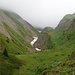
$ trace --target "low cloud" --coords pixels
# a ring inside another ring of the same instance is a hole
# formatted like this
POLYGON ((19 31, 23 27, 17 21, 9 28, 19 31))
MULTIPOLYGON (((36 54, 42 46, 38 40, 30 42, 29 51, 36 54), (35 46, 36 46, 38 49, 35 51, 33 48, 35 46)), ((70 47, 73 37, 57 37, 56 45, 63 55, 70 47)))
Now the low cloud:
POLYGON ((62 19, 64 15, 74 13, 75 11, 75 0, 51 0, 53 1, 49 0, 0 0, 0 8, 7 9, 7 10, 11 10, 17 13, 23 18, 34 26, 41 27, 43 28, 47 26, 56 27, 61 19, 62 19))

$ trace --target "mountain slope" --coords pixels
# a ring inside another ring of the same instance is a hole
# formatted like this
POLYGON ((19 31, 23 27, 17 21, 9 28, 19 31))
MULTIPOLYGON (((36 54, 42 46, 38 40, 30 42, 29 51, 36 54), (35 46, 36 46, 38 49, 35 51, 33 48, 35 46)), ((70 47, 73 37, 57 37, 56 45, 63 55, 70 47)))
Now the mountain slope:
POLYGON ((75 13, 73 14, 69 14, 64 16, 62 20, 61 20, 56 28, 57 30, 57 28, 61 28, 65 30, 68 30, 66 29, 70 28, 71 24, 72 24, 74 19, 75 19, 75 13))
POLYGON ((12 12, 3 10, 0 10, 0 39, 1 43, 0 41, 1 47, 2 47, 0 51, 4 50, 5 47, 10 53, 25 53, 29 51, 27 50, 32 51, 35 49, 30 45, 30 42, 33 38, 33 36, 38 36, 38 31, 32 27, 29 23, 25 21, 18 15, 12 12), (7 40, 10 42, 5 41, 7 40))
POLYGON ((59 23, 57 27, 54 29, 54 31, 52 31, 52 33, 50 33, 52 40, 56 44, 56 46, 60 46, 60 45, 62 46, 65 45, 66 46, 66 45, 70 45, 70 46, 74 44, 71 44, 71 43, 73 43, 74 40, 75 40, 74 37, 75 37, 75 14, 69 14, 63 17, 63 19, 59 23), (70 45, 71 44, 71 45, 70 45))

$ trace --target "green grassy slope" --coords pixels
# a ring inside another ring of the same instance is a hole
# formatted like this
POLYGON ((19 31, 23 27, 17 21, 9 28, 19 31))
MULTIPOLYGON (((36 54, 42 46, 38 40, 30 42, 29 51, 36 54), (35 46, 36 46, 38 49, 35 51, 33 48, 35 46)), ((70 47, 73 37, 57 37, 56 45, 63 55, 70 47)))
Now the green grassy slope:
MULTIPOLYGON (((23 26, 17 25, 20 23, 17 21, 15 22, 18 22, 16 26, 22 29, 19 29, 20 33, 16 33, 18 32, 16 31, 10 26, 7 23, 3 22, 2 22, 6 29, 9 34, 10 34, 11 38, 6 37, 6 36, 1 33, 0 34, 0 61, 1 59, 0 64, 0 74, 3 75, 73 75, 75 74, 74 70, 75 72, 75 31, 74 26, 75 28, 75 21, 73 17, 72 19, 74 20, 68 25, 70 26, 66 28, 68 29, 64 29, 65 27, 58 26, 56 29, 51 32, 49 32, 41 33, 39 39, 42 39, 43 42, 44 40, 44 42, 41 46, 43 50, 39 52, 28 53, 28 48, 32 48, 32 47, 24 38, 25 35, 27 34, 32 37, 32 34, 28 32, 26 32, 26 31, 23 26), (3 53, 5 49, 6 49, 8 53, 8 57, 5 55, 3 53), (54 47, 52 48, 51 49, 51 44, 54 47), (24 33, 25 31, 26 33, 24 33)), ((69 17, 70 19, 70 16, 66 17, 68 18, 69 17)), ((69 26, 66 24, 65 24, 65 25, 69 26)), ((38 41, 42 42, 40 40, 38 41)), ((65 23, 67 23, 66 21, 65 23)), ((40 44, 39 42, 38 44, 40 44)))
MULTIPOLYGON (((61 64, 65 62, 63 61, 67 61, 68 56, 72 51, 73 50, 68 50, 68 53, 66 48, 66 50, 64 49, 65 50, 58 49, 56 50, 47 50, 40 52, 35 53, 28 55, 17 55, 17 57, 21 60, 23 64, 20 68, 19 70, 14 70, 16 71, 12 74, 15 75, 47 75, 42 73, 46 72, 50 72, 53 68, 57 68, 58 66, 59 71, 63 71, 61 70, 65 71, 65 69, 69 71, 70 70, 73 68, 67 65, 62 67, 61 65, 63 65, 61 64), (59 66, 60 64, 60 68, 59 66)), ((56 73, 52 75, 58 74, 56 73)), ((63 74, 64 73, 60 74, 63 75, 63 74)), ((74 59, 73 61, 75 61, 74 59)), ((50 73, 49 75, 51 75, 50 73)))
POLYGON ((28 50, 26 47, 26 44, 29 48, 30 47, 32 46, 24 40, 24 38, 17 33, 10 27, 6 24, 4 23, 3 23, 5 26, 7 30, 11 36, 12 38, 11 39, 7 37, 6 38, 3 34, 2 37, 0 34, 1 39, 0 37, 1 43, 2 44, 5 46, 2 48, 7 48, 10 53, 18 53, 23 54, 29 51, 28 50))
POLYGON ((22 64, 22 62, 17 58, 13 55, 9 55, 9 57, 6 57, 0 53, 0 75, 12 75, 13 71, 17 69, 17 71, 22 64))

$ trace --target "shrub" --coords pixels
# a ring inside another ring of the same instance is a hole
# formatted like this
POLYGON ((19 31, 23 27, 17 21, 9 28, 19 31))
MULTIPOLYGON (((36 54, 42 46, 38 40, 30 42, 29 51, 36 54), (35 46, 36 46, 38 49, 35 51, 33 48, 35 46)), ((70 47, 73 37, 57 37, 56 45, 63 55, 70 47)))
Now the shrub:
POLYGON ((3 54, 4 56, 8 57, 8 53, 5 47, 3 54))

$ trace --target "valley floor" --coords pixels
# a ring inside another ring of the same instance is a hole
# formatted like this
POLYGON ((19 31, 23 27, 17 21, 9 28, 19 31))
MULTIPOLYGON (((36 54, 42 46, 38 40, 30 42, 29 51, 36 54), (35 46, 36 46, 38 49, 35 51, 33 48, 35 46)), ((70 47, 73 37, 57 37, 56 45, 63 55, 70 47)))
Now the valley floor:
POLYGON ((19 66, 21 67, 17 70, 16 68, 15 71, 14 70, 13 75, 44 75, 48 74, 49 75, 54 75, 58 74, 59 75, 72 75, 73 73, 72 69, 75 68, 75 67, 72 67, 69 65, 73 63, 71 62, 75 62, 75 60, 68 60, 68 58, 70 54, 71 52, 72 54, 72 50, 68 50, 68 51, 64 49, 60 49, 56 50, 47 50, 39 52, 31 53, 33 54, 21 55, 16 55, 16 57, 20 59, 22 62, 22 66, 19 66), (52 70, 55 69, 55 71, 52 70))

